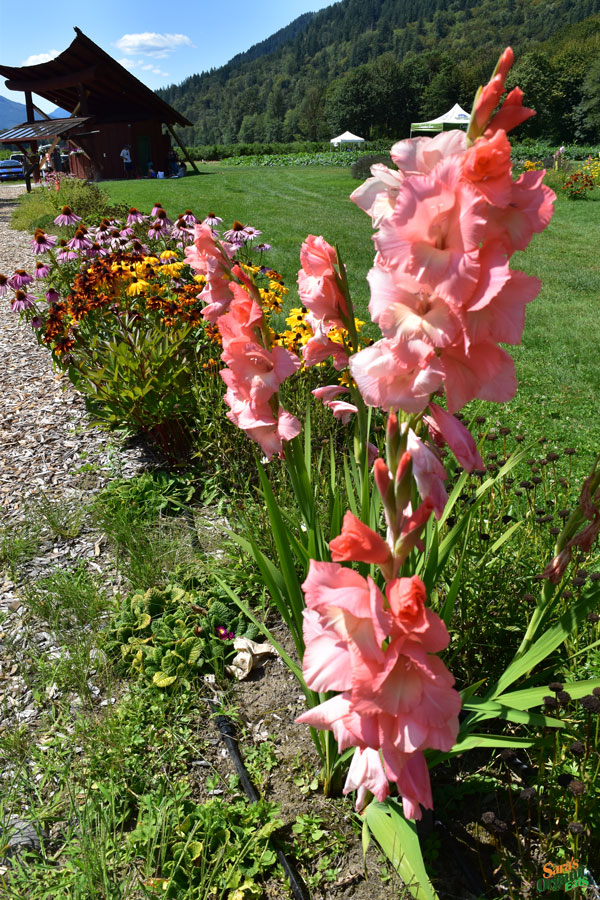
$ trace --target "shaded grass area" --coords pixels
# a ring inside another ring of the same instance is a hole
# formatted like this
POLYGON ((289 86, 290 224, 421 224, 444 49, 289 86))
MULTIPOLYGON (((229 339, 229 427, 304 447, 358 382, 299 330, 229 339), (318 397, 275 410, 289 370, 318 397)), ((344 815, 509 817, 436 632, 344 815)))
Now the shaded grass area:
MULTIPOLYGON (((600 369, 597 364, 597 310, 600 299, 600 269, 594 240, 600 218, 600 194, 597 188, 589 201, 572 202, 559 195, 553 220, 543 235, 536 235, 527 250, 514 256, 512 265, 540 278, 543 286, 539 296, 528 308, 522 346, 510 348, 516 364, 519 387, 515 400, 503 407, 487 403, 486 414, 499 424, 507 424, 534 439, 543 435, 560 446, 571 445, 581 450, 581 466, 584 471, 600 443, 600 420, 596 413, 600 382, 600 369)), ((369 290, 365 279, 374 255, 369 218, 347 198, 358 184, 344 168, 234 170, 216 165, 201 166, 201 175, 161 183, 154 181, 107 182, 104 186, 115 202, 133 204, 147 211, 158 199, 172 215, 189 206, 200 217, 213 210, 228 223, 236 218, 258 226, 274 249, 268 260, 286 276, 292 306, 296 302, 295 281, 301 243, 308 233, 323 234, 330 243, 337 242, 347 264, 358 316, 365 317, 369 290)))

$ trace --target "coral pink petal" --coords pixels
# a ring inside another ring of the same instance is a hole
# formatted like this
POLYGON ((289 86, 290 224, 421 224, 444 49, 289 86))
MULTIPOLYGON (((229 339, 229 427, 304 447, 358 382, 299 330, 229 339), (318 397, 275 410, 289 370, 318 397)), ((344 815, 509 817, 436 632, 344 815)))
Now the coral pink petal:
POLYGON ((435 403, 430 402, 429 407, 431 416, 436 426, 458 461, 468 473, 476 469, 484 469, 484 463, 478 451, 473 437, 468 429, 454 416, 447 412, 435 403))

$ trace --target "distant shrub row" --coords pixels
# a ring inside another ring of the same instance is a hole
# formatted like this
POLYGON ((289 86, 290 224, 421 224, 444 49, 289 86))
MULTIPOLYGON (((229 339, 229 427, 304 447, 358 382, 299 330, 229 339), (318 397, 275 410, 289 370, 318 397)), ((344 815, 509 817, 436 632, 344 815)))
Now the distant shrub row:
MULTIPOLYGON (((389 159, 390 143, 387 139, 363 143, 360 148, 344 150, 334 150, 328 142, 299 141, 288 143, 257 143, 218 145, 206 145, 186 148, 192 159, 210 161, 232 160, 231 164, 260 166, 277 165, 350 165, 363 155, 382 155, 389 159), (273 157, 271 163, 265 158, 273 157), (314 157, 313 162, 308 159, 314 157)), ((521 161, 528 159, 542 160, 552 156, 559 146, 546 141, 531 139, 513 143, 512 154, 514 160, 521 161)), ((567 159, 585 159, 589 156, 598 156, 600 152, 600 145, 573 144, 566 145, 564 154, 567 159)))
MULTIPOLYGON (((542 160, 553 156, 558 149, 558 145, 546 141, 531 139, 525 139, 519 142, 512 142, 512 159, 522 161, 527 159, 534 160, 542 160)), ((589 156, 596 157, 600 154, 600 145, 572 144, 564 144, 564 158, 574 160, 586 160, 589 156)))
MULTIPOLYGON (((220 145, 204 145, 193 147, 188 147, 187 151, 192 159, 197 160, 214 161, 240 157, 298 154, 333 153, 332 146, 329 142, 296 141, 287 143, 255 143, 220 145)), ((385 140, 366 142, 360 146, 360 152, 389 153, 391 143, 385 140)), ((355 151, 349 150, 338 152, 351 153, 355 151)))

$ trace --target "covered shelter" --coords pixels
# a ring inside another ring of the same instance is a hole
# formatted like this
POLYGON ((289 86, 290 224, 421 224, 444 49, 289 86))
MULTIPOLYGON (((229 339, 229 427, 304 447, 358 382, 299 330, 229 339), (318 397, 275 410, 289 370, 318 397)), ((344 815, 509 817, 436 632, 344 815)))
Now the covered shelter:
POLYGON ((344 149, 349 147, 358 146, 365 143, 364 139, 351 133, 350 131, 347 131, 342 134, 330 140, 330 144, 337 149, 344 149))
MULTIPOLYGON (((62 140, 68 140, 70 170, 72 174, 92 180, 122 177, 124 170, 120 152, 126 144, 130 145, 135 175, 147 175, 148 163, 153 162, 154 168, 168 171, 167 160, 173 138, 197 173, 197 168, 174 130, 174 125, 185 126, 193 124, 158 96, 84 34, 79 28, 75 28, 76 36, 70 46, 54 59, 41 64, 21 67, 0 66, 0 74, 6 78, 7 89, 25 92, 27 122, 0 133, 0 144, 14 143, 27 154, 27 143, 31 149, 28 157, 33 160, 39 144, 53 139, 52 149, 62 140), (70 118, 51 119, 34 106, 32 97, 34 93, 70 113, 70 118), (42 121, 34 119, 34 110, 45 117, 42 121), (169 132, 163 134, 163 124, 169 132)), ((26 172, 26 179, 31 173, 33 165, 26 172)))
POLYGON ((457 102, 448 112, 434 119, 424 122, 419 122, 411 123, 410 130, 410 136, 412 137, 413 132, 419 132, 436 133, 461 127, 468 127, 470 119, 470 114, 463 110, 457 102))

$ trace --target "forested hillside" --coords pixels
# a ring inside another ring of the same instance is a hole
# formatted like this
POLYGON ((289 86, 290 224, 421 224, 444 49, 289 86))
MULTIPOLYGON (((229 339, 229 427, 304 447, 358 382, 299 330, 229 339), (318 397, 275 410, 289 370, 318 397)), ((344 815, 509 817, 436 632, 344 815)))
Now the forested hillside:
POLYGON ((181 133, 187 145, 263 141, 318 140, 348 129, 368 139, 407 137, 411 121, 440 115, 456 102, 469 109, 476 86, 486 81, 502 48, 512 44, 518 58, 510 78, 521 85, 538 113, 520 132, 557 141, 600 140, 600 0, 342 0, 318 13, 307 14, 222 67, 197 75, 158 93, 196 124, 181 133))

